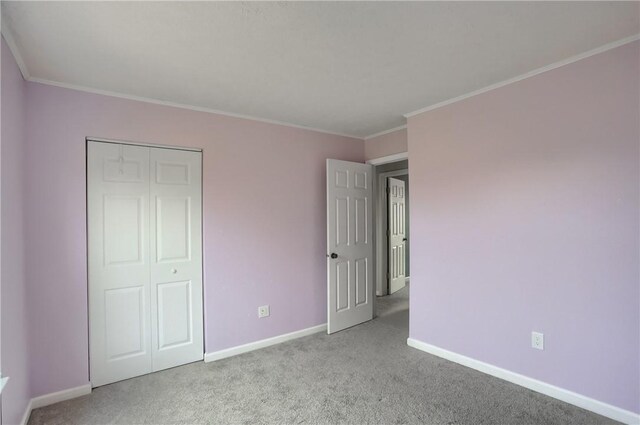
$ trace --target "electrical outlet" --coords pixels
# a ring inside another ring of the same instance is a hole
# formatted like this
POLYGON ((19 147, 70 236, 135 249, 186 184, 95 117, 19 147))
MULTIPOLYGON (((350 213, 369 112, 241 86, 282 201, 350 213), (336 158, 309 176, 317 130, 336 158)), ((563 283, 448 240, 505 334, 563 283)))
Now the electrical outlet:
POLYGON ((544 337, 543 333, 537 332, 532 332, 531 337, 531 342, 532 348, 538 349, 540 350, 544 350, 544 337))
POLYGON ((265 306, 260 306, 258 309, 258 317, 261 318, 268 317, 270 314, 270 309, 269 305, 263 305, 265 306))

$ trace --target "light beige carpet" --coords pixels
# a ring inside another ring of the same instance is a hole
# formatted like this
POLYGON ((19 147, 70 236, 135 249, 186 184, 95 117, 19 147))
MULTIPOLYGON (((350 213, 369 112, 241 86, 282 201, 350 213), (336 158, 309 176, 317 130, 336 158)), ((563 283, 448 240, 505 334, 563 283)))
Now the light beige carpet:
POLYGON ((408 347, 408 288, 391 296, 378 299, 380 318, 333 335, 318 334, 213 363, 200 362, 97 388, 90 395, 33 411, 29 424, 336 424, 545 424, 608 424, 613 422, 592 413, 408 347))

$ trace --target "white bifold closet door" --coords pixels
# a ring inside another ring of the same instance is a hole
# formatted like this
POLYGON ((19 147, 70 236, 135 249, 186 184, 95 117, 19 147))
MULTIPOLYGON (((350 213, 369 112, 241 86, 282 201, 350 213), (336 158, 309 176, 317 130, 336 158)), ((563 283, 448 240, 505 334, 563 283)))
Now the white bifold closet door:
POLYGON ((93 387, 203 359, 202 266, 201 182, 201 153, 197 152, 100 142, 88 142, 87 161, 90 364, 90 378, 93 387))

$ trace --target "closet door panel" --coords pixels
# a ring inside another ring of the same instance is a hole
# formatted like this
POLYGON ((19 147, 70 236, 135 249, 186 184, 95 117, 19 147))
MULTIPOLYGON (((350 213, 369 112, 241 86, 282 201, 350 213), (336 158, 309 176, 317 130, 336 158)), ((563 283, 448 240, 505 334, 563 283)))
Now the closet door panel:
POLYGON ((90 379, 94 387, 148 373, 152 370, 151 329, 150 312, 149 187, 149 148, 96 142, 88 142, 87 158, 88 265, 89 281, 90 379))
POLYGON ((200 152, 183 151, 155 148, 150 153, 151 250, 151 309, 153 370, 159 370, 203 359, 202 268, 202 233, 201 156, 200 152))

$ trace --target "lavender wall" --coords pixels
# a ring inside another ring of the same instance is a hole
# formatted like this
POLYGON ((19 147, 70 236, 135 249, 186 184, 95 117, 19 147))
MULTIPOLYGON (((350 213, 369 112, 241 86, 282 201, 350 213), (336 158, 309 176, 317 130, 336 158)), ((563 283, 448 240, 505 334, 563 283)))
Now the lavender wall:
POLYGON ((364 161, 363 141, 287 127, 86 93, 28 82, 27 88, 28 122, 27 236, 31 355, 33 396, 86 384, 88 379, 87 301, 85 207, 85 136, 203 148, 205 328, 206 351, 210 352, 326 323, 325 204, 325 158, 364 161), (270 303, 272 315, 266 319, 257 319, 257 306, 270 303))
POLYGON ((400 129, 386 134, 365 140, 365 156, 366 160, 378 158, 398 153, 407 152, 407 129, 400 129))
POLYGON ((0 309, 2 375, 11 377, 2 394, 2 424, 15 424, 20 422, 30 397, 28 370, 26 295, 23 210, 24 182, 25 118, 25 83, 10 51, 2 38, 0 47, 2 60, 1 69, 1 156, 0 173, 2 199, 1 206, 1 253, 2 263, 0 279, 2 296, 0 309))
POLYGON ((640 44, 636 42, 409 119, 408 138, 411 168, 412 278, 410 337, 636 412, 640 412, 640 319, 639 244, 640 44), (545 351, 530 349, 531 330, 545 332, 545 351))

